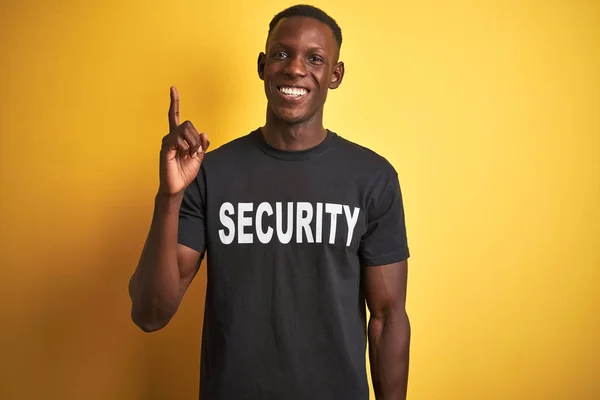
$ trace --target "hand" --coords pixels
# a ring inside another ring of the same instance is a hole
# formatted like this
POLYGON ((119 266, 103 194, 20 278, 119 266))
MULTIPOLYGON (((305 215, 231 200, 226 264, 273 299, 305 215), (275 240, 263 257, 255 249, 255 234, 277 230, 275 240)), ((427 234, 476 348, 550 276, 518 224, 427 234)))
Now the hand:
POLYGON ((179 125, 179 96, 175 87, 170 88, 170 105, 168 114, 169 124, 169 132, 162 140, 162 145, 160 155, 160 180, 159 193, 171 196, 180 195, 192 181, 196 178, 209 143, 207 135, 198 133, 192 123, 188 120, 179 125))

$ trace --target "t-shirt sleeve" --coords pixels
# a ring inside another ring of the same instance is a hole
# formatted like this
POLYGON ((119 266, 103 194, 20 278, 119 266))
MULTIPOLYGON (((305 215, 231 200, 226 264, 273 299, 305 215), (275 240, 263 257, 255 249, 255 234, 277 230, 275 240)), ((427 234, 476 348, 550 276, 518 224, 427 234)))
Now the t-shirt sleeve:
POLYGON ((363 236, 360 248, 361 261, 364 266, 373 266, 389 264, 406 260, 410 257, 407 239, 404 208, 399 180, 396 171, 390 166, 389 170, 385 172, 377 179, 368 201, 367 210, 367 227, 366 232, 363 236))
POLYGON ((205 213, 206 195, 204 175, 202 167, 198 175, 185 190, 179 213, 178 238, 178 242, 199 252, 204 256, 206 245, 206 234, 205 213))

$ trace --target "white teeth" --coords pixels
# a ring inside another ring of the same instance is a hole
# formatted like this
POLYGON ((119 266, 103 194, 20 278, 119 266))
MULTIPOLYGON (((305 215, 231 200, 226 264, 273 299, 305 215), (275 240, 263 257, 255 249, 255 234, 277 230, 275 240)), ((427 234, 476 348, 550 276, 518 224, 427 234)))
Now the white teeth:
POLYGON ((304 95, 308 92, 307 90, 303 88, 285 87, 281 87, 279 90, 283 93, 290 96, 300 96, 304 95))

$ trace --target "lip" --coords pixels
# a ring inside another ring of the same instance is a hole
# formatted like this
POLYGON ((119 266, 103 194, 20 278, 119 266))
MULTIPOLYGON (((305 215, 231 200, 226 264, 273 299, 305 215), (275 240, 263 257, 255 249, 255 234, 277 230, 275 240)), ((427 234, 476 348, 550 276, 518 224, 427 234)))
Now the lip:
POLYGON ((310 95, 311 91, 311 90, 306 87, 297 85, 287 85, 283 84, 281 85, 275 85, 274 88, 278 96, 286 101, 295 102, 301 101, 310 95), (289 96, 281 92, 279 88, 285 87, 303 89, 307 91, 307 93, 301 96, 297 97, 289 96))

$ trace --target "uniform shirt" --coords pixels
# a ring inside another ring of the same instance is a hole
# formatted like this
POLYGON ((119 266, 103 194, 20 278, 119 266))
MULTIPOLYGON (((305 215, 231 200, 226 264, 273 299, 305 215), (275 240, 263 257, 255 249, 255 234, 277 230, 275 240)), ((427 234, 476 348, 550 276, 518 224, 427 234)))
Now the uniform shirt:
POLYGON ((179 242, 198 251, 207 258, 207 286, 201 355, 200 400, 368 400, 369 392, 366 371, 366 309, 361 277, 364 268, 402 261, 409 257, 403 205, 397 173, 388 161, 374 152, 327 130, 327 138, 311 150, 288 152, 271 147, 258 129, 206 154, 197 177, 186 189, 180 210, 179 227, 179 242))

